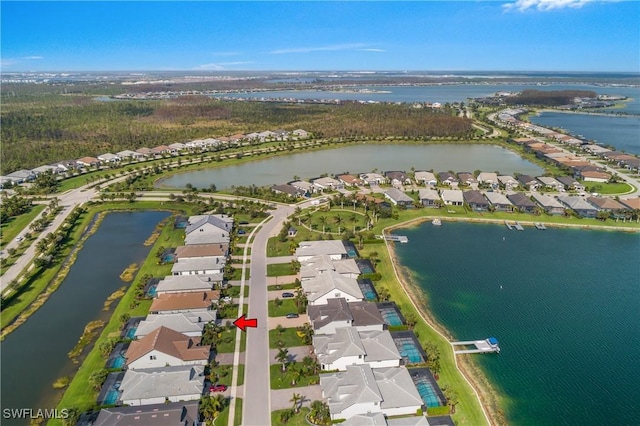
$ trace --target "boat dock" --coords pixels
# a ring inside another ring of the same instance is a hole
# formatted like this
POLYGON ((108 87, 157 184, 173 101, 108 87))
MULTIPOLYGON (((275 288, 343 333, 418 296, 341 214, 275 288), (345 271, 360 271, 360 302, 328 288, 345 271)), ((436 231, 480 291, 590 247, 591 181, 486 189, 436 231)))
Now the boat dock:
POLYGON ((541 223, 535 223, 535 227, 539 230, 545 230, 547 229, 545 225, 541 223))
POLYGON ((383 239, 387 241, 391 241, 403 243, 408 243, 408 237, 404 236, 390 235, 379 235, 381 236, 376 236, 376 238, 381 239, 383 239))
POLYGON ((487 353, 499 353, 500 349, 498 341, 495 337, 490 337, 484 340, 450 342, 454 347, 454 354, 464 354, 487 353), (455 349, 456 346, 473 347, 476 349, 455 349))
POLYGON ((514 229, 513 228, 513 224, 512 226, 509 222, 505 220, 504 223, 506 227, 510 230, 514 229))
POLYGON ((522 225, 518 222, 516 222, 512 224, 505 220, 504 222, 506 226, 509 230, 511 230, 515 229, 519 231, 523 231, 524 229, 522 225))
POLYGON ((524 229, 522 225, 518 222, 515 222, 515 226, 514 224, 515 229, 519 231, 523 231, 524 229))

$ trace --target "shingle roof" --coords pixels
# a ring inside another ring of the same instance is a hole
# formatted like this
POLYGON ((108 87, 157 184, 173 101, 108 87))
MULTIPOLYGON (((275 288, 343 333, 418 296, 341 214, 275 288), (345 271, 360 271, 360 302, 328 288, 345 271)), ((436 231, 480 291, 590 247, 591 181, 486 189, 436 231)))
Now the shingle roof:
POLYGON ((626 207, 614 199, 610 198, 602 197, 587 197, 587 201, 595 206, 600 209, 607 210, 622 210, 626 207))
POLYGON ((208 360, 211 348, 211 345, 201 346, 197 346, 200 342, 200 338, 190 337, 166 327, 162 326, 139 340, 132 341, 126 353, 125 357, 128 365, 144 356, 150 352, 155 350, 179 359, 183 361, 208 360))
POLYGON ((216 282, 221 282, 223 278, 222 274, 211 274, 209 275, 199 274, 197 275, 171 275, 167 276, 158 282, 156 289, 157 294, 158 293, 184 291, 184 292, 198 290, 205 291, 212 290, 216 282))
POLYGON ((211 257, 189 258, 178 259, 178 261, 173 264, 171 271, 173 273, 204 270, 223 269, 226 263, 226 258, 221 256, 215 256, 211 257))
POLYGON ((204 384, 204 366, 176 366, 174 367, 168 367, 134 370, 127 370, 122 381, 120 388, 122 392, 121 398, 123 401, 145 399, 160 397, 197 395, 201 395, 204 384))
POLYGON ((198 401, 193 401, 189 402, 175 402, 138 406, 130 406, 114 407, 101 409, 97 417, 92 426, 149 426, 147 425, 161 426, 194 425, 198 420, 198 401))
POLYGON ((467 191, 464 191, 463 195, 464 201, 470 204, 483 205, 489 206, 489 203, 488 201, 480 191, 476 190, 471 190, 467 191))
POLYGON ((189 234, 195 230, 206 224, 210 224, 223 231, 228 233, 231 232, 233 225, 233 218, 223 214, 218 215, 205 215, 191 216, 188 221, 188 225, 185 230, 186 234, 189 234))
POLYGON ((325 240, 323 241, 304 241, 300 243, 295 253, 296 257, 306 256, 327 255, 346 255, 347 252, 341 240, 325 240))
POLYGON ((419 196, 420 200, 426 199, 427 200, 440 200, 440 197, 437 191, 432 189, 426 188, 420 188, 418 192, 419 192, 419 196))
POLYGON ((312 302, 329 293, 335 290, 338 290, 358 299, 362 300, 364 298, 356 279, 346 277, 341 275, 334 271, 329 271, 312 279, 303 281, 302 284, 304 290, 307 294, 308 300, 312 302))
POLYGON ((514 193, 512 194, 508 194, 507 197, 515 206, 520 207, 536 207, 536 205, 528 196, 523 193, 514 193))
POLYGON ((176 248, 175 252, 176 258, 180 259, 181 258, 202 257, 209 256, 222 256, 226 255, 228 248, 228 243, 219 243, 217 244, 197 244, 185 246, 180 246, 176 248))
POLYGON ((193 312, 187 312, 171 314, 148 314, 145 320, 139 323, 135 334, 136 338, 140 338, 163 326, 180 333, 187 333, 192 334, 196 333, 201 334, 205 324, 216 320, 216 310, 209 311, 193 312))
POLYGON ((154 299, 150 308, 150 312, 156 312, 178 310, 201 309, 210 307, 213 302, 218 300, 220 293, 216 290, 204 292, 175 293, 163 294, 154 299))

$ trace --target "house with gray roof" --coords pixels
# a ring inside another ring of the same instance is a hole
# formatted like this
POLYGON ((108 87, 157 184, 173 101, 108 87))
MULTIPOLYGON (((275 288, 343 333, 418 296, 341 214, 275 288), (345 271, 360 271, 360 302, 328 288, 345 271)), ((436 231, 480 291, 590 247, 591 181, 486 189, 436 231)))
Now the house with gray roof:
POLYGON ((585 190, 585 186, 580 183, 574 178, 570 176, 560 176, 562 177, 557 177, 556 180, 557 180, 564 185, 565 189, 570 190, 583 191, 585 190))
POLYGON ((185 230, 186 234, 189 234, 193 232, 201 232, 216 228, 228 234, 232 230, 234 221, 232 216, 221 214, 214 214, 212 215, 197 215, 189 217, 187 226, 185 230))
POLYGON ((57 167, 50 165, 45 165, 34 168, 30 171, 37 176, 38 175, 42 173, 50 172, 55 174, 59 172, 59 170, 57 167))
POLYGON ((464 202, 463 194, 462 190, 453 189, 449 190, 442 190, 440 195, 442 199, 444 204, 447 205, 462 206, 464 202))
POLYGON ((299 181, 293 181, 289 183, 292 186, 301 191, 306 195, 306 194, 310 194, 316 192, 317 188, 313 186, 310 182, 298 180, 299 181))
POLYGON ((503 186, 505 190, 510 191, 514 188, 518 186, 518 182, 516 179, 509 175, 502 175, 498 177, 499 184, 503 186))
POLYGON ((458 187, 456 186, 460 183, 457 177, 452 173, 448 172, 442 172, 438 173, 438 178, 441 183, 441 184, 453 187, 458 187))
POLYGON ((305 280, 314 278, 319 275, 328 271, 335 271, 341 275, 350 278, 357 278, 360 274, 360 270, 355 260, 353 259, 348 259, 332 260, 329 255, 318 255, 301 262, 300 275, 300 280, 305 280))
POLYGON ((14 184, 18 184, 33 180, 37 176, 30 170, 22 169, 11 173, 6 175, 5 177, 11 180, 14 184))
POLYGON ((466 186, 477 187, 478 181, 474 175, 472 173, 468 172, 459 172, 457 175, 459 180, 461 184, 466 186))
POLYGON ((199 274, 195 275, 187 274, 181 274, 179 275, 169 275, 160 280, 156 286, 156 294, 176 293, 213 290, 215 286, 223 282, 223 274, 199 274))
POLYGON ((480 191, 476 190, 463 191, 463 198, 470 208, 475 211, 488 211, 489 207, 489 202, 480 191))
POLYGON ((489 202, 495 211, 509 212, 513 212, 514 206, 504 194, 496 192, 486 192, 484 195, 489 202))
POLYGON ((173 265, 171 271, 172 275, 193 275, 200 274, 205 275, 222 274, 226 263, 226 258, 219 256, 210 256, 212 257, 190 258, 186 258, 178 259, 173 265))
POLYGON ((534 213, 538 205, 532 201, 526 194, 522 193, 512 193, 507 195, 507 197, 512 204, 516 207, 519 212, 526 213, 534 213))
POLYGON ((441 201, 440 196, 435 189, 427 188, 419 188, 419 198, 421 203, 424 207, 439 208, 441 201))
POLYGON ((320 375, 320 384, 323 396, 328 402, 332 420, 347 419, 359 414, 374 413, 382 413, 387 416, 413 415, 422 407, 423 402, 406 368, 402 367, 394 367, 373 369, 365 363, 361 365, 350 365, 346 367, 346 371, 320 375))
POLYGON ((387 180, 383 175, 373 172, 369 173, 365 173, 360 175, 360 177, 366 184, 371 186, 374 185, 379 185, 387 183, 387 180))
POLYGON ((533 193, 532 196, 535 202, 539 204, 544 210, 547 214, 554 215, 560 215, 564 214, 565 209, 563 205, 556 199, 550 196, 543 194, 537 193, 533 193))
POLYGON ((346 327, 352 327, 360 331, 371 331, 375 330, 382 331, 384 328, 384 321, 381 314, 374 303, 364 302, 348 302, 343 298, 328 298, 325 304, 309 306, 307 310, 309 320, 314 330, 314 335, 330 334, 334 334, 337 328, 346 327))
POLYGON ((325 304, 329 298, 345 298, 347 302, 358 301, 362 301, 364 297, 356 279, 345 277, 334 271, 329 271, 309 280, 302 281, 302 288, 306 295, 310 306, 321 304, 325 304))
POLYGON ((403 171, 387 171, 383 173, 392 186, 397 187, 404 185, 410 185, 411 181, 407 174, 403 171))
POLYGON ((521 186, 522 185, 525 188, 531 191, 536 191, 540 186, 540 182, 534 177, 527 175, 518 175, 517 180, 521 186))
POLYGON ((336 179, 329 177, 320 177, 322 178, 313 179, 312 182, 313 186, 319 191, 331 191, 345 188, 344 187, 344 184, 340 181, 336 179))
POLYGON ((116 154, 110 153, 106 153, 98 156, 97 159, 101 161, 99 162, 106 163, 114 163, 119 162, 121 161, 121 157, 120 157, 116 154))
POLYGON ((487 185, 493 189, 497 189, 499 185, 499 182, 497 173, 493 172, 482 172, 478 175, 477 179, 478 183, 483 185, 487 185))
POLYGON ((120 386, 121 394, 120 399, 124 405, 135 406, 166 403, 166 401, 173 402, 199 400, 203 392, 204 382, 204 366, 195 365, 193 366, 183 366, 165 367, 136 370, 127 370, 120 386))
POLYGON ((105 408, 101 409, 96 419, 91 426, 174 426, 178 425, 185 426, 200 426, 198 408, 198 401, 182 402, 182 401, 139 406, 126 406, 105 408))
POLYGON ((421 184, 427 186, 435 187, 437 184, 437 179, 434 173, 427 171, 416 171, 414 175, 415 180, 417 184, 421 184))
POLYGON ((347 251, 341 240, 324 240, 322 241, 305 241, 301 242, 296 250, 295 255, 297 260, 302 263, 315 256, 322 255, 328 255, 333 260, 339 260, 347 257, 347 251))
POLYGON ((368 364, 371 368, 398 367, 402 358, 388 330, 360 331, 353 327, 343 327, 335 330, 335 334, 313 336, 313 345, 315 353, 322 369, 326 371, 335 370, 345 371, 347 365, 368 364))
POLYGON ((396 188, 391 188, 384 192, 384 197, 390 200, 392 204, 399 206, 409 207, 413 206, 413 199, 407 195, 402 191, 396 188))
POLYGON ((116 155, 120 157, 122 159, 132 158, 138 160, 143 159, 144 155, 139 153, 135 151, 127 150, 122 150, 124 151, 117 152, 116 155))
POLYGON ((587 202, 584 198, 579 196, 562 195, 558 197, 559 201, 568 208, 574 211, 578 215, 582 217, 589 218, 595 218, 599 209, 595 207, 591 204, 587 202))
POLYGON ((146 318, 138 324, 135 334, 135 338, 139 339, 147 335, 160 327, 166 327, 173 330, 188 336, 195 337, 201 336, 203 329, 206 324, 211 322, 215 323, 216 319, 216 310, 209 310, 211 311, 185 312, 166 314, 148 314, 146 318))
POLYGON ((541 184, 544 189, 549 190, 560 192, 564 192, 564 185, 553 177, 545 176, 539 176, 541 177, 537 177, 537 179, 541 184))
MULTIPOLYGON (((387 426, 387 421, 384 415, 380 412, 375 413, 357 414, 342 423, 343 426, 387 426)), ((423 417, 425 420, 427 418, 423 417)), ((424 423, 427 425, 429 423, 424 423)))
POLYGON ((287 195, 291 197, 297 197, 304 196, 305 192, 291 185, 287 184, 283 184, 279 185, 273 185, 270 189, 275 193, 279 193, 287 195))

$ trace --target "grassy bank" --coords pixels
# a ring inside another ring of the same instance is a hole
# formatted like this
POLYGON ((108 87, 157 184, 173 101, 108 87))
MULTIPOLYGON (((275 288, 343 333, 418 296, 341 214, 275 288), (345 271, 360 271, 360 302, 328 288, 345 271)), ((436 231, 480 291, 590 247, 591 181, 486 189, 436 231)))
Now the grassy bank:
POLYGON ((25 213, 18 216, 12 217, 0 224, 0 232, 1 236, 0 241, 0 248, 3 249, 7 244, 18 236, 30 222, 36 218, 45 208, 47 206, 39 204, 41 205, 33 205, 28 212, 25 213))

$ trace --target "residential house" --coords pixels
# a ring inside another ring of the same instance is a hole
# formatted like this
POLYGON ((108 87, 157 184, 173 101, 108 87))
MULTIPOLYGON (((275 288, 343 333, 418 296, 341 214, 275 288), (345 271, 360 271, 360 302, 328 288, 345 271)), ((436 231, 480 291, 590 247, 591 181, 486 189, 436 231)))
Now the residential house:
POLYGON ((564 192, 564 185, 553 177, 543 176, 539 177, 537 177, 537 179, 541 184, 545 190, 548 190, 560 192, 564 192))
POLYGON ((611 179, 611 175, 608 173, 600 171, 582 171, 581 173, 582 177, 585 182, 595 182, 606 183, 611 179))
POLYGON ((382 413, 387 416, 413 415, 422 407, 423 402, 412 380, 408 371, 405 367, 397 367, 383 368, 374 370, 366 364, 346 366, 346 371, 320 375, 320 385, 322 389, 322 397, 327 399, 332 420, 348 419, 356 415, 370 413, 382 413))
POLYGON ((154 155, 153 151, 150 148, 144 147, 137 149, 134 151, 143 156, 143 158, 148 158, 154 156, 154 155))
POLYGON ((121 157, 116 154, 109 153, 105 153, 98 156, 97 158, 100 162, 105 163, 116 163, 121 161, 121 157))
POLYGON ((617 217, 621 218, 624 217, 623 212, 626 209, 624 205, 612 198, 604 197, 597 197, 593 196, 587 198, 587 201, 599 210, 611 213, 613 218, 617 217))
POLYGON ((565 209, 563 205, 556 199, 550 196, 543 194, 537 193, 533 193, 532 197, 544 210, 547 214, 554 215, 560 215, 564 214, 565 209))
POLYGON ((439 195, 437 191, 433 189, 427 188, 419 188, 419 197, 420 201, 423 206, 428 207, 436 208, 440 207, 441 200, 439 195))
POLYGON ((278 140, 287 140, 289 135, 289 132, 283 129, 277 129, 273 132, 275 133, 275 138, 278 140))
POLYGON ((385 177, 377 173, 373 172, 369 173, 365 173, 360 175, 360 177, 367 185, 372 186, 379 185, 387 183, 387 181, 385 177))
POLYGON ((122 160, 131 158, 136 160, 140 160, 146 157, 142 154, 135 151, 127 150, 122 150, 124 151, 117 152, 116 155, 122 159, 122 160))
POLYGON ((310 136, 309 132, 306 131, 302 129, 297 129, 292 132, 292 134, 295 136, 301 139, 305 139, 309 137, 310 136))
POLYGON ((457 175, 460 183, 465 186, 470 186, 473 188, 477 188, 478 181, 472 173, 466 172, 459 172, 457 175))
POLYGON ((502 175, 498 177, 499 184, 503 186, 505 190, 510 191, 514 189, 514 188, 518 186, 518 181, 514 178, 512 176, 506 175, 502 175))
POLYGON ((171 275, 166 276, 157 283, 155 291, 156 295, 168 293, 199 292, 213 290, 215 286, 221 284, 223 280, 223 275, 220 273, 217 274, 201 275, 189 275, 187 274, 171 275))
POLYGON ((199 346, 201 337, 195 337, 187 336, 164 326, 162 326, 138 340, 132 341, 125 354, 126 364, 127 368, 132 370, 141 369, 156 368, 166 366, 208 365, 211 349, 211 345, 199 346))
MULTIPOLYGON (((170 425, 197 426, 201 424, 199 421, 198 401, 192 401, 190 402, 174 402, 131 407, 127 406, 104 408, 100 410, 96 419, 90 424, 93 426, 128 426, 137 425, 144 426, 149 425, 166 426, 170 425)), ((80 422, 77 424, 84 424, 80 422)))
POLYGON ((173 152, 179 152, 184 150, 188 148, 187 147, 186 144, 178 142, 168 145, 168 146, 172 151, 173 152))
POLYGON ((306 261, 315 256, 322 255, 328 255, 333 260, 339 260, 347 257, 347 251, 341 240, 324 240, 322 241, 305 241, 301 242, 295 252, 296 259, 301 263, 306 261))
POLYGON ((344 188, 344 184, 340 181, 336 179, 329 177, 320 177, 322 178, 313 179, 312 182, 313 186, 319 191, 332 191, 344 188))
POLYGON ((463 191, 455 189, 449 190, 442 190, 440 195, 445 205, 462 206, 464 202, 463 191))
POLYGON ((314 331, 314 335, 330 334, 334 334, 337 328, 346 327, 353 327, 360 331, 384 330, 384 321, 381 314, 374 303, 364 302, 348 302, 343 298, 328 298, 326 304, 312 305, 307 308, 308 317, 314 331))
POLYGON ((513 212, 514 208, 513 204, 509 200, 506 196, 500 193, 496 192, 487 192, 483 195, 487 198, 494 211, 507 212, 513 212))
POLYGON ((402 191, 396 188, 391 188, 384 192, 384 196, 393 204, 398 206, 407 207, 412 207, 414 200, 402 191))
POLYGON ((453 187, 457 187, 459 183, 458 179, 456 177, 453 173, 449 172, 442 172, 438 173, 438 178, 441 183, 441 184, 453 187))
POLYGON ((387 171, 383 174, 393 187, 399 187, 403 185, 410 185, 411 181, 407 174, 402 171, 387 171))
POLYGON ((611 152, 611 150, 602 146, 594 144, 583 145, 582 149, 596 155, 601 155, 606 153, 611 152))
POLYGON ((535 213, 537 208, 537 204, 532 201, 526 194, 522 193, 512 193, 506 195, 509 200, 515 207, 519 212, 524 213, 535 213))
POLYGON ((312 279, 323 273, 330 271, 334 271, 343 276, 356 279, 360 274, 360 270, 355 260, 353 259, 348 259, 332 260, 329 255, 318 255, 299 263, 301 263, 300 274, 300 279, 303 280, 312 279))
POLYGON ((11 180, 12 183, 17 184, 23 183, 35 179, 35 174, 31 170, 27 170, 23 169, 24 170, 19 170, 11 173, 5 176, 5 178, 11 180))
POLYGON ((472 210, 477 211, 488 211, 489 207, 489 202, 484 196, 481 191, 475 190, 463 191, 463 196, 464 202, 466 202, 472 210))
POLYGON ((568 208, 574 211, 578 215, 585 218, 595 218, 597 214, 598 209, 591 204, 587 202, 584 198, 579 196, 562 195, 558 197, 559 201, 568 208))
POLYGON ((364 297, 359 287, 356 279, 345 277, 339 274, 335 271, 327 271, 326 273, 320 274, 312 279, 302 281, 302 288, 308 299, 309 305, 313 305, 326 304, 328 299, 333 298, 345 298, 347 302, 358 301, 362 301, 364 297))
POLYGON ((259 138, 262 142, 270 140, 274 140, 276 137, 277 136, 275 132, 269 131, 268 130, 259 133, 259 138))
MULTIPOLYGON (((384 416, 385 415, 380 412, 375 413, 357 414, 346 420, 341 424, 344 426, 387 426, 388 423, 384 416)), ((426 421, 426 417, 420 417, 425 420, 424 425, 428 426, 430 424, 426 421)))
POLYGON ((200 292, 176 293, 170 293, 159 295, 152 302, 149 312, 157 314, 170 314, 186 312, 194 312, 207 311, 211 310, 213 304, 219 300, 220 292, 216 290, 210 290, 212 291, 200 292))
POLYGON ((297 197, 304 196, 305 192, 289 184, 282 184, 280 185, 273 185, 271 188, 272 191, 277 194, 284 194, 290 197, 297 197))
POLYGON ((188 224, 185 230, 186 235, 185 240, 185 245, 200 244, 213 244, 228 243, 229 239, 229 235, 233 227, 233 217, 221 214, 219 215, 205 215, 191 216, 188 220, 188 224))
POLYGON ((217 244, 197 244, 177 247, 174 254, 176 259, 197 258, 201 258, 215 256, 227 257, 229 253, 229 243, 219 243, 217 244))
POLYGON ((478 175, 477 180, 479 184, 486 185, 493 189, 497 189, 499 185, 500 182, 499 182, 497 173, 493 172, 482 172, 478 175))
POLYGON ((141 339, 160 327, 165 327, 187 336, 196 337, 201 336, 205 325, 208 323, 216 323, 217 314, 215 310, 209 311, 190 312, 190 311, 171 314, 148 314, 146 318, 138 324, 135 333, 135 339, 141 339))
POLYGON ((166 145, 161 145, 150 149, 151 150, 151 154, 157 156, 162 156, 163 154, 174 153, 174 150, 173 150, 166 145))
POLYGON ((540 186, 540 182, 534 177, 527 175, 518 175, 517 177, 517 181, 525 188, 530 191, 537 191, 540 186))
POLYGON ((620 203, 624 205, 627 209, 632 210, 640 210, 640 197, 635 197, 637 198, 620 199, 620 203))
POLYGON ((584 191, 585 189, 584 185, 583 185, 577 181, 577 180, 570 176, 561 176, 555 179, 557 180, 564 185, 565 189, 569 190, 584 191))
POLYGON ((306 181, 294 181, 289 183, 292 186, 300 191, 306 196, 316 192, 316 187, 315 187, 310 183, 306 181))
MULTIPOLYGON (((604 169, 591 163, 586 163, 588 164, 572 165, 571 168, 575 178, 580 179, 585 179, 585 173, 589 174, 589 172, 599 172, 604 173, 604 169)), ((603 175, 590 175, 597 178, 603 175)))
POLYGON ((204 366, 195 365, 193 366, 185 366, 165 367, 126 371, 120 386, 121 394, 120 399, 124 405, 135 406, 173 402, 199 400, 203 392, 204 382, 204 366))
POLYGON ((93 157, 83 157, 77 160, 76 159, 76 164, 80 167, 87 167, 96 166, 100 164, 100 162, 97 158, 93 157))
POLYGON ((191 258, 183 258, 174 263, 171 270, 172 275, 195 275, 200 274, 205 275, 218 274, 222 274, 226 263, 226 258, 219 256, 211 256, 213 257, 191 258))
POLYGON ((402 358, 399 353, 389 331, 359 331, 352 327, 343 327, 335 330, 335 334, 313 336, 313 348, 322 370, 328 371, 333 370, 345 371, 347 365, 368 364, 371 368, 398 367, 402 358))
POLYGON ((355 187, 363 185, 365 183, 360 178, 350 174, 340 174, 342 175, 337 175, 336 178, 346 186, 353 187, 355 187))
POLYGON ((45 165, 34 168, 30 171, 36 176, 40 174, 49 172, 53 174, 57 174, 60 170, 57 167, 49 165, 45 165))

